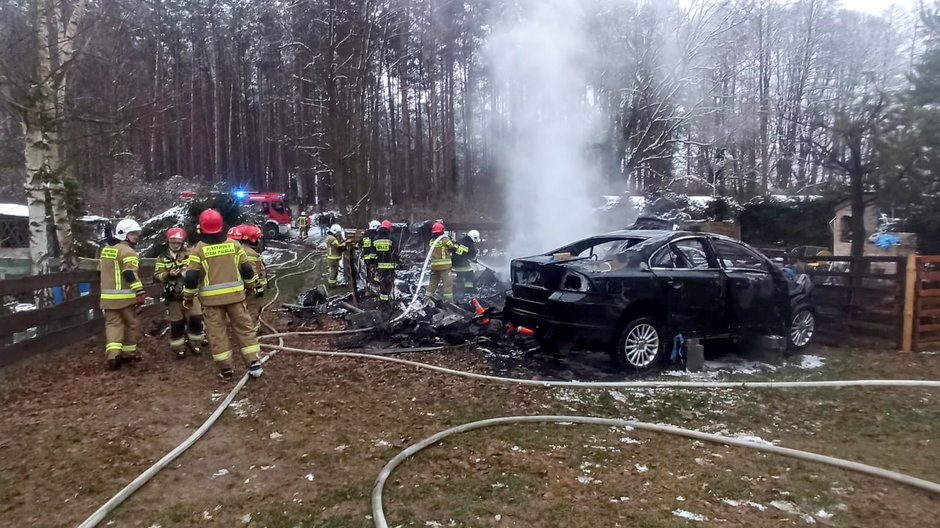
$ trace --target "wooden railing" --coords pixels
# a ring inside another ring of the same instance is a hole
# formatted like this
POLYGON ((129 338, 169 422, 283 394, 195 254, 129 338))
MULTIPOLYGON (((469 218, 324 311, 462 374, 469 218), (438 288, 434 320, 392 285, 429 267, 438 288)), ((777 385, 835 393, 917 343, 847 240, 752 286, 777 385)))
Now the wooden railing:
MULTIPOLYGON (((0 315, 0 366, 9 364, 24 358, 92 337, 104 330, 102 312, 98 309, 100 288, 99 271, 74 271, 40 275, 0 281, 0 297, 11 302, 20 301, 35 305, 35 298, 51 299, 50 289, 61 288, 63 299, 58 303, 0 315), (84 294, 78 294, 79 284, 85 284, 89 287, 84 294), (72 292, 71 297, 65 292, 72 292)), ((142 316, 157 315, 165 309, 159 301, 162 285, 153 283, 153 267, 144 267, 139 272, 148 296, 154 298, 154 304, 142 308, 142 316)))

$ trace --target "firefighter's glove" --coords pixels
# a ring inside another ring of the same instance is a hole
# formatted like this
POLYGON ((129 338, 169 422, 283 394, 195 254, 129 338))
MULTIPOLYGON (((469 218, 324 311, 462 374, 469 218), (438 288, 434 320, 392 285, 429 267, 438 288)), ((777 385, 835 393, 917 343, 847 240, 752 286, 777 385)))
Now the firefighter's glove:
POLYGON ((168 275, 170 277, 175 278, 181 276, 182 272, 182 268, 173 268, 169 270, 168 275))
POLYGON ((137 306, 142 306, 145 304, 146 298, 146 293, 142 290, 137 292, 136 293, 136 302, 137 306))

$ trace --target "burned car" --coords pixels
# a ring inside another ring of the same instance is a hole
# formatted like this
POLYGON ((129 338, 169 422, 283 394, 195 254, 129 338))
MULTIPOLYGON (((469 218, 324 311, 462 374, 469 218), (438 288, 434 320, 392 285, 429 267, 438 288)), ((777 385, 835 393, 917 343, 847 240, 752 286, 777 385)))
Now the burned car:
POLYGON ((543 349, 554 350, 576 346, 593 349, 607 348, 618 365, 640 369, 650 368, 671 355, 674 337, 681 334, 685 338, 738 338, 760 335, 787 335, 791 350, 807 347, 815 331, 815 312, 806 301, 806 288, 794 287, 794 280, 762 254, 743 243, 721 235, 673 231, 625 230, 587 238, 545 254, 511 261, 512 292, 506 298, 505 315, 512 323, 533 328, 543 349))

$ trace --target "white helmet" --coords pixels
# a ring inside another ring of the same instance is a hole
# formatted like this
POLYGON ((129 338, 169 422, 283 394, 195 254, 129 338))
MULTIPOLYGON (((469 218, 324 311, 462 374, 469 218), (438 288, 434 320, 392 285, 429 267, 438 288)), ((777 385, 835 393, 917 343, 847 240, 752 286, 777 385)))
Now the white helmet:
POLYGON ((481 240, 481 236, 479 232, 479 231, 474 229, 467 232, 467 236, 476 243, 479 243, 481 240))
POLYGON ((334 235, 338 235, 339 234, 343 231, 342 227, 338 224, 333 224, 330 228, 330 233, 334 235))
POLYGON ((128 233, 135 232, 140 232, 142 229, 138 222, 130 219, 126 219, 119 221, 115 228, 113 236, 119 240, 126 240, 128 233))
POLYGON ((378 230, 381 224, 378 220, 373 220, 369 222, 368 226, 370 230, 378 230))

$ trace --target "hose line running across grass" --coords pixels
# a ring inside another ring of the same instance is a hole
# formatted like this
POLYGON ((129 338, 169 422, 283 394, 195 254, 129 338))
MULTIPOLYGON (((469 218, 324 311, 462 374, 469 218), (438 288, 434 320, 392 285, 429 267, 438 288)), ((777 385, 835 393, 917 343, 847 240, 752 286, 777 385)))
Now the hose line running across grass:
MULTIPOLYGON (((872 380, 798 381, 784 382, 780 381, 744 382, 690 381, 686 382, 674 381, 645 381, 597 382, 531 380, 503 377, 462 371, 425 363, 391 357, 360 353, 311 350, 280 345, 262 344, 263 348, 313 355, 360 358, 385 361, 412 366, 456 376, 487 381, 541 387, 597 388, 790 388, 857 387, 905 387, 940 388, 940 381, 926 380, 872 380)), ((278 336, 303 335, 303 332, 289 333, 274 334, 268 337, 278 336)))
POLYGON ((396 456, 383 467, 374 484, 371 497, 373 521, 376 528, 388 528, 383 505, 383 492, 385 484, 391 473, 407 458, 432 445, 452 435, 492 426, 512 424, 543 423, 568 424, 576 423, 631 428, 674 435, 724 445, 743 447, 806 461, 819 463, 883 479, 889 480, 940 496, 940 484, 869 465, 805 451, 781 447, 767 443, 760 443, 665 425, 617 419, 579 416, 536 415, 538 416, 512 416, 489 419, 467 423, 440 432, 411 445, 396 456))
MULTIPOLYGON (((84 521, 77 528, 92 528, 96 526, 119 505, 134 493, 171 462, 184 452, 203 436, 219 418, 247 382, 248 374, 246 373, 240 379, 235 386, 203 424, 182 443, 164 456, 115 495, 84 521)), ((280 293, 278 279, 309 272, 317 268, 317 264, 311 268, 277 276, 272 282, 276 292, 274 298, 262 308, 262 311, 275 302, 280 293)), ((310 253, 292 267, 298 267, 314 253, 310 253)), ((262 363, 266 362, 275 354, 273 353, 260 359, 262 363)), ((273 331, 275 329, 262 319, 263 324, 273 331)), ((283 339, 279 342, 283 345, 283 339)))

